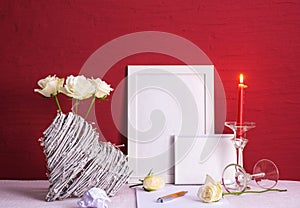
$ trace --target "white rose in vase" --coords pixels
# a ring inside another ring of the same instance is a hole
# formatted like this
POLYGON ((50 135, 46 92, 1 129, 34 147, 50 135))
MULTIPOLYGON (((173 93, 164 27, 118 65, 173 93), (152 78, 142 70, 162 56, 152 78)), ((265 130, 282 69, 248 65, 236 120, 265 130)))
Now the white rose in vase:
POLYGON ((92 96, 95 92, 95 88, 93 84, 84 76, 83 75, 79 76, 76 76, 71 75, 66 78, 66 83, 64 86, 60 91, 70 97, 80 100, 86 99, 92 96))
POLYGON ((89 79, 92 84, 94 85, 95 89, 95 95, 93 95, 97 98, 102 99, 106 97, 108 95, 110 95, 110 92, 113 91, 113 87, 112 89, 109 84, 108 84, 104 81, 99 78, 95 79, 89 79))
POLYGON ((65 78, 60 78, 56 77, 56 75, 53 76, 49 75, 49 76, 45 78, 38 81, 38 85, 42 88, 40 89, 34 89, 34 92, 37 92, 41 94, 46 97, 50 97, 55 96, 59 93, 60 89, 63 87, 64 79, 65 78))
POLYGON ((49 76, 44 79, 38 80, 38 84, 42 89, 34 89, 34 92, 38 92, 46 97, 52 97, 54 98, 60 112, 62 112, 58 99, 58 93, 62 93, 76 100, 75 107, 75 113, 79 113, 78 112, 79 101, 92 97, 90 105, 86 113, 84 118, 88 118, 87 117, 96 99, 103 100, 108 96, 113 89, 104 81, 99 78, 95 79, 87 79, 84 75, 76 76, 71 75, 67 77, 65 85, 64 82, 65 78, 58 78, 54 75, 55 76, 49 76))

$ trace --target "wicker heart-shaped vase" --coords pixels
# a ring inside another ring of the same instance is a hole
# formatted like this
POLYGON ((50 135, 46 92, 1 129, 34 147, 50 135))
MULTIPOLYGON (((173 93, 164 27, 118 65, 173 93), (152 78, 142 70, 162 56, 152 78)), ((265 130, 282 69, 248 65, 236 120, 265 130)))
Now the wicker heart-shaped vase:
POLYGON ((109 142, 98 142, 99 134, 93 127, 80 116, 72 113, 65 114, 59 113, 49 127, 44 132, 44 137, 40 139, 41 146, 43 146, 47 162, 48 173, 47 173, 50 184, 48 193, 46 197, 46 201, 61 200, 71 196, 80 197, 92 187, 96 187, 104 189, 108 196, 113 196, 129 178, 131 171, 128 165, 127 158, 122 152, 109 142))

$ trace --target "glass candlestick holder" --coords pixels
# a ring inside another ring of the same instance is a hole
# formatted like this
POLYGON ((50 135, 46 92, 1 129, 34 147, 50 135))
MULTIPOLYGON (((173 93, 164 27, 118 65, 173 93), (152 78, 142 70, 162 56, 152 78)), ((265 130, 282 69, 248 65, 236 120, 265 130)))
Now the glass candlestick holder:
POLYGON ((227 166, 225 168, 222 175, 222 183, 224 187, 227 192, 236 191, 242 192, 246 190, 249 180, 255 180, 258 185, 262 188, 266 189, 270 189, 276 185, 279 178, 279 172, 277 166, 271 161, 267 159, 263 159, 257 162, 254 167, 252 174, 248 174, 245 170, 243 166, 243 151, 248 141, 246 137, 246 132, 255 127, 255 122, 245 122, 241 125, 236 122, 225 122, 225 126, 229 127, 234 133, 234 138, 233 136, 232 141, 236 150, 237 160, 237 164, 230 164, 227 166))
POLYGON ((248 139, 246 137, 246 132, 253 128, 255 128, 256 125, 255 122, 245 122, 242 124, 237 124, 237 122, 225 122, 225 126, 226 126, 231 129, 234 133, 234 136, 232 140, 233 143, 235 148, 236 148, 237 160, 237 164, 241 167, 243 167, 243 151, 247 143, 248 143, 248 139))

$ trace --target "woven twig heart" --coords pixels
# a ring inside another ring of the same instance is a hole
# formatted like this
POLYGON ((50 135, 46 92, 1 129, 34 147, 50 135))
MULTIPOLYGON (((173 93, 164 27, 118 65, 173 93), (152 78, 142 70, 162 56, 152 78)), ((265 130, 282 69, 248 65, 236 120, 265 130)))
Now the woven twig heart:
POLYGON ((131 171, 128 165, 127 158, 122 152, 109 142, 98 142, 99 135, 97 131, 87 122, 80 116, 72 113, 67 114, 59 113, 50 126, 44 132, 44 137, 40 139, 41 144, 44 148, 44 152, 47 160, 48 176, 50 184, 48 193, 46 197, 46 201, 61 200, 71 196, 80 197, 92 187, 96 187, 104 189, 108 196, 113 196, 129 178, 131 171))

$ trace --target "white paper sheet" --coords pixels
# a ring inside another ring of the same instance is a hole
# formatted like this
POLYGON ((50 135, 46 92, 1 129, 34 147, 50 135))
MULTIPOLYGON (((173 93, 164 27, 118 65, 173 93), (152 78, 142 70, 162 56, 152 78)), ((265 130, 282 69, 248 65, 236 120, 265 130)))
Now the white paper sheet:
POLYGON ((168 208, 188 208, 211 207, 209 208, 215 207, 230 208, 234 207, 223 197, 219 202, 211 203, 204 203, 200 201, 197 197, 197 193, 200 186, 190 186, 174 185, 168 184, 162 189, 157 191, 151 192, 144 191, 141 187, 136 188, 137 208, 161 208, 159 207, 168 208), (175 193, 180 191, 188 191, 187 195, 172 200, 164 203, 156 203, 157 198, 170 194, 175 193))

